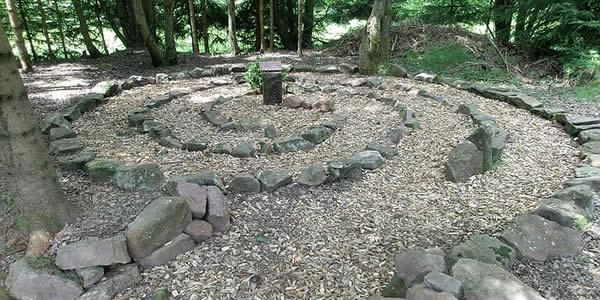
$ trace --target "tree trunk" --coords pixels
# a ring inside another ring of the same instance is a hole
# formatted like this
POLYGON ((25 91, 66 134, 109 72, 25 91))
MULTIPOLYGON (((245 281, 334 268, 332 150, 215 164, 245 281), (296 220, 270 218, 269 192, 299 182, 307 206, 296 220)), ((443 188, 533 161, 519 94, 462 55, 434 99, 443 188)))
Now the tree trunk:
POLYGON ((510 45, 510 37, 512 17, 512 0, 495 0, 494 5, 494 14, 495 36, 496 40, 499 44, 506 45, 510 45))
POLYGON ((258 8, 259 14, 258 24, 259 28, 260 40, 260 53, 264 53, 265 48, 264 31, 264 4, 263 0, 259 0, 258 8))
POLYGON ((146 21, 146 17, 143 6, 141 0, 132 0, 133 7, 135 14, 135 19, 137 26, 138 30, 142 36, 145 44, 148 50, 151 57, 153 66, 158 67, 164 65, 164 60, 162 54, 150 29, 146 21))
POLYGON ((98 58, 102 56, 100 52, 94 45, 89 33, 89 29, 85 18, 83 12, 81 5, 80 0, 72 0, 73 5, 77 14, 80 26, 80 30, 88 53, 91 58, 98 58))
POLYGON ((304 48, 312 49, 313 45, 312 40, 314 29, 314 0, 305 0, 305 7, 303 17, 303 37, 302 37, 304 48))
POLYGON ((58 21, 59 33, 61 41, 61 45, 63 50, 63 54, 65 58, 69 58, 69 56, 66 48, 64 32, 63 28, 63 24, 62 15, 59 8, 58 4, 58 0, 54 0, 53 3, 54 3, 54 7, 58 21))
POLYGON ((360 47, 359 63, 360 73, 365 74, 371 74, 375 73, 380 65, 387 65, 389 58, 390 36, 392 16, 392 0, 375 0, 371 14, 366 25, 366 31, 361 42, 360 47))
POLYGON ((30 46, 31 51, 34 61, 38 61, 38 57, 34 46, 32 37, 30 32, 29 29, 26 15, 24 10, 24 6, 22 0, 18 0, 19 6, 19 13, 23 22, 23 26, 26 32, 27 39, 30 46))
POLYGON ((208 31, 208 22, 206 6, 206 0, 201 0, 202 20, 202 29, 203 33, 204 45, 205 52, 206 54, 210 54, 209 40, 208 31))
POLYGON ((165 59, 168 65, 177 65, 177 55, 175 42, 174 35, 173 12, 174 6, 173 0, 164 0, 163 4, 165 16, 165 22, 164 26, 166 51, 165 52, 165 59))
POLYGON ((156 17, 155 12, 155 1, 153 0, 144 0, 142 3, 144 12, 148 26, 155 39, 156 39, 157 35, 156 33, 157 27, 156 17))
POLYGON ((236 33, 235 14, 235 0, 228 0, 228 31, 229 43, 231 48, 234 55, 239 55, 240 53, 239 47, 237 41, 236 33))
POLYGON ((12 27, 18 49, 19 53, 19 58, 22 69, 26 72, 32 72, 32 65, 27 50, 18 18, 16 7, 14 0, 6 0, 7 11, 11 27, 12 27))
MULTIPOLYGON (((189 10, 190 23, 191 29, 192 43, 193 53, 198 53, 199 51, 198 39, 197 34, 196 21, 193 0, 189 0, 188 2, 189 10)), ((232 0, 230 1, 234 1, 236 0, 232 0)))
POLYGON ((96 0, 95 12, 97 19, 98 23, 98 27, 102 42, 103 48, 105 52, 106 56, 110 54, 107 46, 105 36, 104 34, 104 30, 101 13, 101 9, 99 1, 100 0, 96 0))
POLYGON ((125 39, 125 45, 128 49, 144 47, 144 41, 140 33, 136 24, 135 14, 133 6, 132 0, 116 0, 116 13, 120 22, 121 27, 122 27, 125 39))
POLYGON ((74 221, 77 213, 76 207, 68 202, 57 178, 56 171, 48 155, 48 148, 43 139, 25 88, 17 70, 16 63, 2 25, 0 24, 0 146, 0 163, 6 167, 7 173, 8 185, 16 205, 19 210, 27 219, 30 235, 30 248, 37 248, 36 255, 43 251, 45 247, 39 247, 39 241, 43 244, 53 235, 62 229, 66 223, 74 221))
POLYGON ((269 10, 270 12, 270 19, 269 17, 270 24, 269 50, 272 51, 273 51, 274 36, 274 19, 273 21, 274 15, 274 9, 273 4, 274 6, 274 0, 270 0, 269 10))
POLYGON ((41 22, 42 30, 44 35, 48 50, 48 54, 51 60, 56 60, 56 57, 53 51, 51 46, 51 42, 49 34, 47 25, 47 21, 44 8, 41 0, 37 0, 38 9, 40 13, 41 17, 41 22))
POLYGON ((302 41, 303 31, 302 26, 303 28, 302 15, 302 0, 298 0, 298 8, 297 12, 298 16, 298 24, 297 28, 298 40, 297 52, 299 57, 303 57, 302 45, 302 41))
POLYGON ((279 0, 274 3, 276 12, 274 17, 278 34, 281 41, 285 48, 291 50, 296 48, 297 44, 297 40, 296 28, 290 23, 295 22, 296 15, 293 12, 297 4, 294 0, 279 0))

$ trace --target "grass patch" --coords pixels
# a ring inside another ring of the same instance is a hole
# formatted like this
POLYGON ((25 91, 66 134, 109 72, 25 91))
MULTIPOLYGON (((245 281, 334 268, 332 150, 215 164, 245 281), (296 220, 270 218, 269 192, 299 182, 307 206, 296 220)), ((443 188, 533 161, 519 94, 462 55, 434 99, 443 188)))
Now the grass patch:
POLYGON ((587 84, 583 86, 574 88, 573 91, 576 97, 583 100, 587 100, 591 101, 600 102, 600 81, 595 81, 587 84))
POLYGON ((496 82, 506 83, 517 86, 520 84, 518 79, 507 73, 502 69, 488 64, 472 55, 470 51, 462 45, 458 43, 439 43, 432 47, 421 51, 410 50, 406 52, 404 56, 400 58, 398 62, 406 67, 409 71, 414 72, 424 71, 433 72, 444 77, 454 78, 471 81, 496 82))

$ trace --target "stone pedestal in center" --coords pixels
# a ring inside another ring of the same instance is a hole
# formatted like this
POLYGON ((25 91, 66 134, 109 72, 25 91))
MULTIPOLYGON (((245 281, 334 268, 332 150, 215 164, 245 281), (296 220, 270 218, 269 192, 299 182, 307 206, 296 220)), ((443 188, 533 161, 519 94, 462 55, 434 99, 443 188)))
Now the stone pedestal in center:
POLYGON ((282 103, 282 85, 281 72, 263 72, 263 104, 268 105, 277 105, 282 103))

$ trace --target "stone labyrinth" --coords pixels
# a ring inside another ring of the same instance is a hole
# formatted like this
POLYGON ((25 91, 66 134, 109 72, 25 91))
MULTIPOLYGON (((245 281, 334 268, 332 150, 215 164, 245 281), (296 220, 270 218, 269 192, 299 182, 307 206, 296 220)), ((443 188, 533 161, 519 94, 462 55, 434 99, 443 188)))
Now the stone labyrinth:
MULTIPOLYGON (((124 81, 100 82, 91 92, 73 100, 72 105, 43 120, 42 129, 51 140, 51 151, 65 170, 83 170, 90 179, 115 191, 124 190, 148 195, 134 217, 118 232, 97 234, 87 239, 83 231, 57 250, 55 265, 62 270, 75 270, 82 280, 82 286, 65 279, 53 279, 64 294, 91 300, 121 294, 139 298, 151 295, 158 286, 183 299, 222 298, 334 298, 357 299, 380 294, 411 299, 491 299, 500 292, 508 298, 525 294, 531 299, 542 299, 538 292, 509 273, 514 260, 541 261, 554 257, 578 254, 585 242, 579 236, 590 225, 598 180, 594 177, 567 182, 580 160, 578 150, 570 145, 570 137, 551 119, 563 124, 572 135, 594 129, 600 121, 566 115, 560 110, 544 107, 535 99, 516 92, 461 82, 440 85, 433 74, 417 74, 414 78, 357 76, 353 65, 288 67, 291 80, 284 82, 285 98, 281 105, 262 105, 262 97, 248 91, 243 81, 244 65, 223 66, 149 78, 134 76, 124 81)), ((7 285, 11 291, 27 289, 10 277, 19 270, 28 270, 26 259, 12 266, 7 285)), ((578 167, 580 178, 595 171, 593 164, 578 167)), ((587 131, 587 143, 600 139, 587 131)), ((588 143, 588 151, 599 149, 588 143)))

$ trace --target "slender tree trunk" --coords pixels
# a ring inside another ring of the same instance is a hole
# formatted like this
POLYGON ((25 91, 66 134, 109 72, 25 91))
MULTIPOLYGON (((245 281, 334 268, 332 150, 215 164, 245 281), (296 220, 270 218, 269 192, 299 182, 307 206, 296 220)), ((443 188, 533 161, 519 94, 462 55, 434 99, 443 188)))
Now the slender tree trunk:
POLYGON ((144 47, 144 41, 141 34, 138 29, 136 22, 135 13, 133 8, 133 4, 132 0, 116 0, 116 14, 119 20, 126 40, 125 45, 128 49, 144 47))
POLYGON ((515 31, 515 41, 522 47, 525 45, 527 37, 525 30, 526 21, 527 19, 528 5, 527 1, 523 0, 519 0, 518 4, 518 8, 515 31))
POLYGON ((298 0, 298 7, 297 11, 298 17, 298 33, 297 31, 298 37, 298 41, 297 52, 299 57, 303 57, 302 44, 303 29, 302 14, 302 0, 298 0))
POLYGON ((495 36, 497 42, 503 45, 510 45, 510 37, 512 18, 512 0, 495 0, 494 7, 494 14, 495 36))
POLYGON ((204 45, 205 52, 206 54, 210 54, 209 40, 208 31, 208 22, 206 6, 206 0, 201 0, 202 20, 202 29, 203 33, 204 45))
POLYGON ((314 0, 305 0, 305 5, 303 17, 303 36, 302 38, 303 42, 303 46, 306 48, 312 49, 313 45, 312 40, 314 29, 314 0))
POLYGON ((54 3, 54 7, 56 14, 58 22, 59 32, 63 54, 65 58, 69 58, 69 56, 66 48, 64 32, 63 28, 63 24, 62 15, 59 8, 58 4, 58 0, 54 0, 53 3, 54 3))
POLYGON ((362 74, 374 74, 377 70, 378 66, 387 64, 389 59, 389 40, 391 28, 392 10, 392 0, 375 0, 371 14, 366 25, 366 30, 360 45, 359 67, 362 74))
POLYGON ((99 32, 102 40, 103 49, 104 49, 106 55, 110 54, 107 46, 105 37, 104 32, 104 28, 102 20, 101 11, 99 0, 96 0, 96 2, 95 11, 98 23, 99 32))
POLYGON ((48 50, 48 54, 51 60, 56 60, 56 57, 52 49, 50 36, 48 31, 47 22, 47 21, 44 8, 41 0, 37 0, 38 9, 40 13, 41 17, 41 22, 42 30, 44 35, 48 50))
POLYGON ((264 4, 263 0, 259 0, 258 8, 259 14, 259 18, 258 22, 260 38, 260 53, 264 53, 265 48, 264 31, 264 4))
POLYGON ((16 7, 14 0, 6 0, 7 11, 11 27, 12 27, 18 49, 19 53, 19 58, 22 69, 26 72, 32 72, 33 68, 27 50, 18 18, 16 7))
POLYGON ((23 22, 23 26, 25 30, 27 39, 30 46, 31 51, 34 61, 38 61, 38 58, 30 31, 29 30, 27 19, 24 9, 24 6, 22 0, 18 0, 19 8, 19 13, 23 22))
POLYGON ((5 32, 0 22, 0 163, 6 167, 9 187, 17 208, 28 220, 30 235, 29 255, 39 255, 45 250, 45 246, 50 237, 62 229, 66 223, 74 221, 76 214, 76 208, 68 202, 57 178, 56 171, 48 155, 48 149, 42 136, 25 88, 17 70, 17 66, 5 32))
POLYGON ((161 66, 165 64, 162 54, 150 29, 146 21, 146 17, 143 6, 141 0, 132 0, 133 7, 135 14, 135 19, 138 29, 142 36, 145 44, 148 50, 151 57, 153 66, 157 67, 161 66))
POLYGON ((146 0, 142 1, 145 16, 146 16, 147 23, 149 28, 155 39, 157 38, 156 29, 157 31, 157 25, 155 11, 155 1, 153 0, 146 0))
POLYGON ((234 55, 239 55, 240 53, 239 47, 237 41, 236 33, 235 14, 235 0, 228 0, 228 31, 229 43, 231 48, 234 55))
POLYGON ((270 22, 270 31, 269 36, 270 34, 269 41, 269 50, 272 51, 273 51, 274 36, 274 0, 270 0, 269 11, 270 9, 270 14, 269 18, 270 22))
POLYGON ((98 58, 102 56, 99 50, 94 45, 89 33, 89 29, 85 18, 83 12, 81 5, 80 0, 72 0, 73 5, 77 14, 80 26, 80 30, 87 50, 91 58, 98 58))
POLYGON ((165 23, 164 25, 166 50, 165 53, 165 59, 168 65, 177 65, 177 55, 175 42, 174 35, 173 12, 174 6, 173 0, 164 0, 163 5, 165 16, 165 23))
POLYGON ((295 19, 297 16, 293 13, 297 4, 295 0, 279 0, 274 3, 276 14, 275 12, 274 20, 276 24, 276 28, 280 39, 285 48, 289 50, 296 49, 297 41, 296 27, 291 25, 292 22, 296 22, 295 19), (290 13, 293 16, 289 16, 290 13))
MULTIPOLYGON (((197 35, 196 20, 194 8, 194 1, 192 0, 188 0, 189 10, 190 24, 191 28, 192 42, 193 53, 198 53, 199 51, 198 39, 197 35)), ((236 0, 231 0, 234 1, 236 0)))

